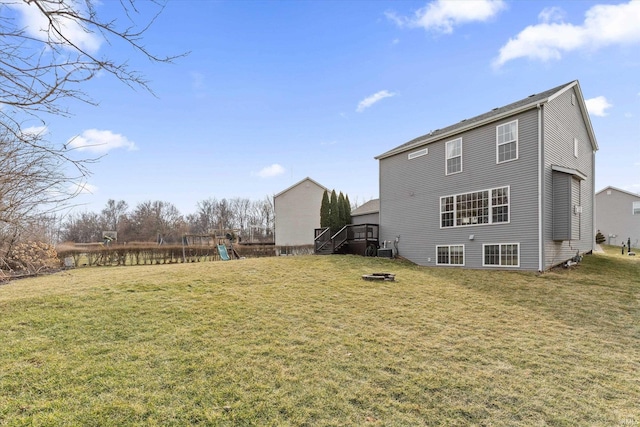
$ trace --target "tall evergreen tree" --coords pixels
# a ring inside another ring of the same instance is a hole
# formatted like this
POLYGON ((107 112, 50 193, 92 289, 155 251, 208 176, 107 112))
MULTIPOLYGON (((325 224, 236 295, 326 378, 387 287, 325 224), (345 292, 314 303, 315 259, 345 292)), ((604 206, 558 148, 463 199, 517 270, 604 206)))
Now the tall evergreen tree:
POLYGON ((332 190, 330 198, 330 218, 329 225, 331 228, 332 232, 338 231, 339 221, 340 223, 337 195, 335 191, 336 190, 332 190))
POLYGON ((342 192, 340 192, 338 198, 338 218, 339 216, 338 228, 341 228, 346 225, 345 208, 345 201, 344 196, 342 192))
POLYGON ((351 216, 351 205, 349 200, 348 195, 345 195, 345 211, 346 223, 344 224, 350 224, 352 223, 351 216))
POLYGON ((328 190, 325 190, 323 194, 322 199, 320 213, 320 227, 324 228, 330 226, 330 202, 329 197, 328 190))

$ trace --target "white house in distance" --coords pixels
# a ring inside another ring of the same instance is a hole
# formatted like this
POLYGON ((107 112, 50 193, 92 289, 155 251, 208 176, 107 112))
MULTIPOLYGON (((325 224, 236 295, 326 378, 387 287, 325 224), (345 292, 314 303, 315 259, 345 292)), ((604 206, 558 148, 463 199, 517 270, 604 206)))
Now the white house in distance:
POLYGON ((543 271, 569 260, 578 253, 591 252, 595 246, 594 200, 595 196, 594 181, 595 154, 598 147, 579 83, 573 81, 425 134, 377 156, 380 172, 380 241, 398 239, 398 254, 420 265, 483 268, 502 268, 543 271))
POLYGON ((308 177, 284 190, 274 196, 275 228, 275 246, 297 246, 314 244, 314 230, 320 227, 320 213, 322 197, 326 188, 308 177))
POLYGON ((636 194, 613 187, 609 186, 596 193, 595 197, 596 201, 596 228, 605 236, 607 244, 618 245, 625 243, 630 239, 632 248, 640 248, 640 195, 636 194))

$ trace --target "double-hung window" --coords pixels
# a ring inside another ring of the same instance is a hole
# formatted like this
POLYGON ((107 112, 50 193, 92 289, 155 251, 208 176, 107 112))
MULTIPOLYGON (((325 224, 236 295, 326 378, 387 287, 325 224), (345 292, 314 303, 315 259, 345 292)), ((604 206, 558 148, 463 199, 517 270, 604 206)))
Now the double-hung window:
POLYGON ((496 130, 497 136, 497 163, 501 163, 517 159, 518 157, 518 121, 514 119, 514 121, 497 126, 496 130))
POLYGON ((634 201, 632 207, 632 211, 633 215, 640 215, 640 201, 634 201))
POLYGON ((453 140, 446 143, 446 175, 462 172, 462 138, 457 139, 453 140))
POLYGON ((496 266, 519 267, 519 263, 520 243, 504 243, 502 244, 483 244, 483 266, 496 266))
POLYGON ((440 198, 440 214, 441 228, 467 226, 485 224, 491 224, 506 223, 510 221, 509 215, 510 207, 510 187, 502 187, 461 194, 446 196, 440 198))
POLYGON ((436 260, 437 260, 436 265, 455 265, 464 266, 464 245, 444 245, 442 246, 436 246, 437 257, 436 260))
POLYGON ((454 196, 441 197, 441 227, 454 227, 454 196))

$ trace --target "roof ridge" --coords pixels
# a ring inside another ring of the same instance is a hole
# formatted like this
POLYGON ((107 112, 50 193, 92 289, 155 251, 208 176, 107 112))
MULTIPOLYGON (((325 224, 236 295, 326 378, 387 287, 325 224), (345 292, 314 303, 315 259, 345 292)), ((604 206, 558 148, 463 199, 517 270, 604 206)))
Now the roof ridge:
POLYGON ((474 124, 494 117, 498 117, 512 110, 526 107, 531 104, 534 105, 547 99, 553 95, 579 83, 577 79, 573 81, 563 84, 536 94, 533 94, 500 107, 494 108, 484 113, 466 119, 460 120, 451 125, 431 131, 429 133, 422 135, 396 147, 376 157, 377 159, 401 152, 411 148, 417 143, 440 137, 458 129, 468 126, 470 127, 474 124))

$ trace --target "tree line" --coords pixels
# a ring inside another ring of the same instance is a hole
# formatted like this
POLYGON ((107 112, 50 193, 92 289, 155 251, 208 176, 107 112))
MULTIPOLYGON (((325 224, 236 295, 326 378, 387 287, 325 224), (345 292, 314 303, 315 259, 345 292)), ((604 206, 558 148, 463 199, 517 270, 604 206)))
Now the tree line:
POLYGON ((184 234, 214 234, 220 230, 235 230, 235 236, 242 241, 265 242, 273 242, 274 212, 272 199, 267 196, 262 200, 254 201, 244 198, 221 199, 211 198, 198 202, 195 213, 184 215, 170 202, 160 201, 147 201, 140 203, 132 210, 125 201, 109 200, 101 212, 83 212, 71 214, 61 223, 58 240, 62 242, 67 241, 79 243, 102 242, 104 232, 117 232, 118 243, 135 242, 149 242, 173 244, 181 243, 184 234))

